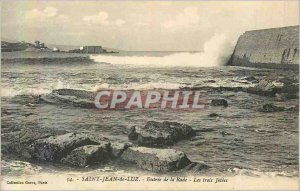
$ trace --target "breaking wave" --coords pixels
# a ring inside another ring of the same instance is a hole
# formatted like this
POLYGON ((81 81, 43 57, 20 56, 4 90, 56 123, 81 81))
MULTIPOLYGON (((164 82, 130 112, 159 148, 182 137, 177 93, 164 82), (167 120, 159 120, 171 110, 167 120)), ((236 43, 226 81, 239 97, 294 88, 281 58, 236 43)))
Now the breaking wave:
POLYGON ((232 44, 228 38, 224 35, 215 35, 209 40, 204 44, 204 51, 197 53, 177 53, 165 56, 160 57, 150 56, 124 56, 102 55, 92 55, 89 57, 96 62, 113 64, 114 65, 123 65, 139 67, 139 66, 148 67, 214 67, 224 65, 228 59, 232 51, 232 44))
POLYGON ((139 84, 138 83, 126 84, 112 85, 105 83, 101 84, 94 87, 93 87, 92 91, 97 91, 102 89, 117 90, 140 90, 159 89, 178 89, 184 86, 178 83, 169 83, 149 82, 151 83, 139 84))
POLYGON ((51 93, 53 90, 62 89, 72 89, 76 90, 95 91, 103 89, 114 90, 136 90, 159 89, 178 89, 184 86, 184 85, 177 83, 166 83, 152 82, 141 84, 137 83, 127 84, 113 84, 103 83, 95 85, 91 84, 85 84, 87 85, 79 84, 81 85, 76 84, 64 83, 61 81, 56 81, 56 82, 44 84, 40 84, 36 87, 23 87, 13 86, 15 87, 3 86, 1 88, 1 96, 6 97, 12 97, 18 95, 39 95, 51 93))

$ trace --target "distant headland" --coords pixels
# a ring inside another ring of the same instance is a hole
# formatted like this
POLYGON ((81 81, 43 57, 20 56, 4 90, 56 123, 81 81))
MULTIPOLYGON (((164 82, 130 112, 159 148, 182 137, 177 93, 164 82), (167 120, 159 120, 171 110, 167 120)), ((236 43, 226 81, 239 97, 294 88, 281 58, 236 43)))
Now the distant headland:
POLYGON ((53 45, 51 44, 47 45, 44 43, 38 40, 33 43, 31 43, 23 41, 16 41, 4 39, 2 39, 1 42, 1 51, 4 52, 26 51, 41 52, 55 52, 60 53, 58 52, 71 53, 75 53, 92 54, 96 54, 115 53, 119 53, 119 51, 112 49, 105 48, 101 46, 97 45, 91 46, 75 46, 57 45, 53 45))

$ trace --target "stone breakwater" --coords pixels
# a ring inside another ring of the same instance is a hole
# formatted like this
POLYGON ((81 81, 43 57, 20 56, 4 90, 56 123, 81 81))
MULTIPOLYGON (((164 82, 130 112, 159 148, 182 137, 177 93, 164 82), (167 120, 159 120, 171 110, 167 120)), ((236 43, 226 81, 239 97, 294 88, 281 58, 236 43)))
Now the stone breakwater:
POLYGON ((259 30, 247 31, 239 37, 238 41, 235 48, 231 58, 228 63, 228 65, 245 66, 251 67, 272 68, 280 68, 287 69, 285 68, 299 69, 299 26, 288 26, 290 27, 275 28, 259 30))

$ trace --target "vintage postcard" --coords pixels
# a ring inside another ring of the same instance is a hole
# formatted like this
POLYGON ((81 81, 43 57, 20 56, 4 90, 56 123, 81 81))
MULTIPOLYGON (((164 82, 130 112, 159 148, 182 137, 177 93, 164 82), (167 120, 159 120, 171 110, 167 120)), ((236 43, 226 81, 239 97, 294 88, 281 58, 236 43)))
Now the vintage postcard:
POLYGON ((253 1, 160 1, 50 0, 1 0, 1 190, 215 190, 299 190, 299 0, 253 1))

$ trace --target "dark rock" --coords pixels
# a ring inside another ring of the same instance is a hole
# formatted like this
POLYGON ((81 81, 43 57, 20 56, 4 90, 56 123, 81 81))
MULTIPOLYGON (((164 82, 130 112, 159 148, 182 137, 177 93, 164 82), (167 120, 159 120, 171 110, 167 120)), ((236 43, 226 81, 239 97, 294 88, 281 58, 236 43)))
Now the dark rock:
POLYGON ((189 126, 184 124, 181 124, 176 122, 172 122, 164 121, 163 123, 152 121, 148 121, 146 125, 143 127, 136 127, 138 126, 131 127, 130 132, 128 136, 130 140, 139 145, 146 146, 157 146, 172 145, 177 141, 191 137, 195 135, 195 131, 189 126))
POLYGON ((33 142, 31 146, 30 153, 33 159, 35 159, 41 161, 58 161, 71 152, 75 148, 87 145, 95 145, 99 144, 97 142, 92 140, 86 135, 82 134, 69 133, 67 134, 56 136, 52 136, 48 138, 44 139, 40 139, 33 142))
POLYGON ((259 109, 259 111, 264 112, 278 112, 283 111, 286 109, 283 107, 275 106, 274 104, 270 103, 266 104, 265 103, 261 109, 259 109))
POLYGON ((227 107, 228 105, 228 104, 227 100, 223 99, 212 99, 211 104, 209 105, 214 106, 222 106, 227 107))
POLYGON ((172 149, 159 149, 143 147, 129 147, 129 148, 125 150, 121 156, 123 160, 137 164, 140 168, 151 171, 156 172, 167 172, 179 170, 191 163, 189 159, 187 157, 183 152, 172 149))
POLYGON ((111 152, 110 143, 108 142, 104 142, 99 145, 88 145, 77 148, 73 150, 65 157, 61 160, 62 163, 67 164, 72 166, 76 166, 83 167, 97 163, 103 163, 108 161, 111 157, 111 152))
POLYGON ((211 113, 207 116, 212 117, 218 117, 220 115, 216 113, 211 113))

